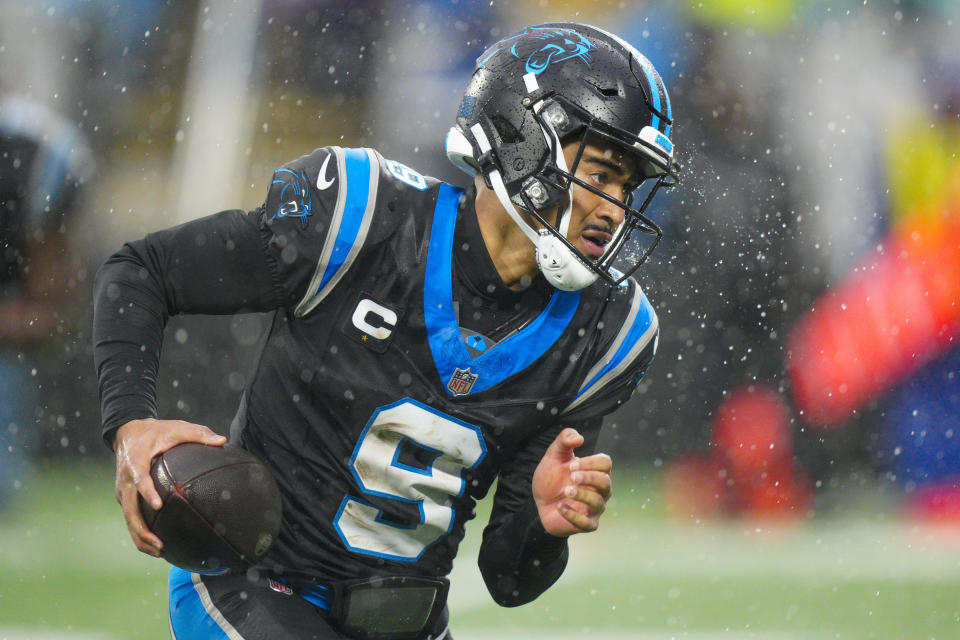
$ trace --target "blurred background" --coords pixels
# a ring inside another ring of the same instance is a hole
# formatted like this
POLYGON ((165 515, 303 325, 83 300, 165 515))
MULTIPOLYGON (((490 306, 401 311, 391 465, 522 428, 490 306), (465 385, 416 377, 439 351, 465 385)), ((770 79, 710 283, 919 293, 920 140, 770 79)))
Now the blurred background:
MULTIPOLYGON (((682 184, 651 206, 666 238, 637 276, 661 317, 659 355, 631 401, 608 420, 601 445, 616 460, 618 492, 604 531, 583 544, 592 571, 604 566, 602 547, 622 549, 618 578, 573 572, 560 581, 557 598, 596 596, 596 584, 619 585, 605 595, 603 615, 569 621, 571 606, 545 598, 515 614, 478 605, 468 588, 452 601, 469 637, 508 624, 536 637, 543 627, 590 630, 600 637, 690 637, 722 631, 732 637, 958 637, 960 608, 952 597, 960 582, 960 247, 960 4, 951 0, 417 1, 361 0, 0 0, 0 460, 0 602, 0 637, 165 637, 163 566, 134 552, 112 499, 112 455, 102 443, 90 340, 92 273, 127 239, 220 210, 258 207, 276 167, 321 145, 367 146, 427 174, 463 185, 465 178, 444 159, 443 141, 476 58, 486 45, 528 24, 559 20, 586 22, 612 30, 641 49, 663 76, 672 99, 682 184), (739 586, 719 607, 708 586, 735 579, 739 586), (761 551, 745 532, 764 530, 777 542, 761 551)), ((266 321, 254 316, 174 318, 168 327, 160 387, 161 414, 227 429, 266 321)))

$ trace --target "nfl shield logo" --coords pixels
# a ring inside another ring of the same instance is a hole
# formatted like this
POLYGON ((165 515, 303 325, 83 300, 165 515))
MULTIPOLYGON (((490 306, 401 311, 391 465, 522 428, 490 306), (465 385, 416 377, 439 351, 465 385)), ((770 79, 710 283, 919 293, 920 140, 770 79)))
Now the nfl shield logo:
POLYGON ((459 396, 468 394, 474 385, 479 376, 478 374, 472 374, 469 369, 463 370, 457 367, 449 381, 447 387, 450 392, 455 396, 459 396))
POLYGON ((273 579, 269 579, 268 582, 270 589, 276 592, 286 595, 291 595, 295 592, 288 586, 273 579))

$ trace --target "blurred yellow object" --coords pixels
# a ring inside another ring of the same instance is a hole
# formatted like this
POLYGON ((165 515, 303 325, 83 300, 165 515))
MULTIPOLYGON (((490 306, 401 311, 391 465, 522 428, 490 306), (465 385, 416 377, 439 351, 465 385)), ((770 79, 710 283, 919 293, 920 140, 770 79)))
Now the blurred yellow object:
POLYGON ((960 199, 960 126, 944 121, 931 122, 927 117, 897 118, 901 124, 885 138, 885 154, 893 219, 897 223, 918 216, 944 216, 956 211, 955 203, 960 199))
POLYGON ((744 26, 767 32, 778 31, 786 28, 795 17, 798 4, 797 0, 690 0, 684 5, 690 18, 702 23, 717 26, 744 26))
POLYGON ((627 11, 641 11, 647 8, 650 3, 646 2, 639 3, 635 2, 626 3, 622 0, 541 0, 533 2, 522 2, 506 3, 504 9, 512 15, 512 21, 532 24, 572 20, 583 23, 607 24, 612 17, 627 11))

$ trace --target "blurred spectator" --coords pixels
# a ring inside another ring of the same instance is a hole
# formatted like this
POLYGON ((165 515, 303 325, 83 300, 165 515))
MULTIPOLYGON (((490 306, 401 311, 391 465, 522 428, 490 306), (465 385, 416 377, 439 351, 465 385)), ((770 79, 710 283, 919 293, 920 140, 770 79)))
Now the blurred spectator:
POLYGON ((792 329, 789 369, 794 399, 807 424, 831 429, 867 418, 868 428, 860 430, 860 446, 874 457, 873 464, 909 493, 918 487, 937 485, 956 488, 960 473, 953 434, 960 430, 957 411, 960 393, 956 338, 960 332, 960 206, 960 53, 945 6, 914 4, 889 14, 873 13, 844 28, 849 37, 837 38, 840 20, 831 20, 821 32, 833 42, 847 42, 842 50, 835 43, 821 54, 843 73, 824 82, 834 108, 823 98, 817 104, 830 133, 819 140, 809 119, 806 134, 809 163, 821 154, 822 176, 837 173, 824 189, 816 248, 822 253, 833 284, 792 329))
MULTIPOLYGON (((960 147, 960 47, 955 43, 948 47, 934 45, 923 55, 929 105, 898 118, 885 138, 885 158, 890 178, 891 215, 897 226, 911 233, 911 250, 931 264, 922 290, 915 293, 923 298, 916 307, 927 307, 934 317, 933 333, 927 343, 912 354, 913 366, 905 369, 913 374, 895 386, 880 403, 882 409, 878 454, 881 464, 907 492, 907 510, 917 517, 935 521, 960 522, 960 346, 956 343, 960 335, 960 147), (921 251, 929 245, 940 249, 936 255, 921 251)), ((939 44, 935 26, 924 41, 939 44)))
POLYGON ((35 415, 39 401, 35 380, 38 353, 64 330, 71 290, 77 283, 69 252, 68 217, 77 209, 78 197, 94 170, 92 156, 80 132, 69 122, 40 105, 18 98, 0 100, 0 258, 0 431, 0 506, 9 501, 11 493, 21 486, 27 454, 37 439, 35 415))
POLYGON ((500 36, 511 31, 510 27, 503 31, 501 3, 484 3, 465 0, 426 0, 418 3, 393 3, 384 19, 391 29, 385 30, 382 44, 372 53, 377 57, 373 67, 378 69, 371 105, 373 125, 367 133, 369 145, 373 143, 387 156, 416 167, 425 173, 456 184, 463 183, 463 174, 452 167, 445 156, 443 143, 451 120, 458 107, 460 98, 456 88, 464 86, 473 72, 477 52, 482 49, 481 43, 495 42, 500 36))
POLYGON ((85 122, 98 133, 88 143, 94 146, 137 128, 141 105, 131 96, 157 86, 165 74, 163 57, 170 58, 168 47, 154 46, 168 38, 171 16, 180 13, 192 18, 194 1, 177 3, 181 8, 174 12, 165 0, 46 0, 39 2, 24 0, 7 0, 0 5, 0 84, 54 110, 75 123, 85 122))

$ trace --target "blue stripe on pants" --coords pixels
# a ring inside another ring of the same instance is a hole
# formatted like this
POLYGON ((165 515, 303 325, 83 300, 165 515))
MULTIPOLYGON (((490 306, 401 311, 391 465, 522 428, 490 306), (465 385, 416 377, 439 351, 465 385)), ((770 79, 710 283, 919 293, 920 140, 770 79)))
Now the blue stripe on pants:
POLYGON ((171 627, 175 640, 230 640, 228 636, 213 619, 207 611, 192 581, 192 573, 176 567, 172 567, 169 576, 169 611, 171 627))

